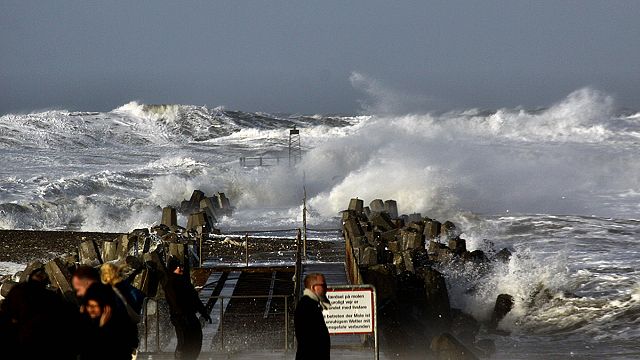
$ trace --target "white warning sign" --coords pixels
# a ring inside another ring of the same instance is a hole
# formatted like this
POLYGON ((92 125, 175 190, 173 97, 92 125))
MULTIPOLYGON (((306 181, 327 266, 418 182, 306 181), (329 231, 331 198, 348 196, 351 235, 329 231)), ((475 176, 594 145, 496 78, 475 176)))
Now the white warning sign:
POLYGON ((324 319, 330 334, 368 334, 374 332, 374 320, 375 312, 373 292, 373 288, 355 289, 328 289, 326 294, 331 304, 329 309, 323 311, 324 319))

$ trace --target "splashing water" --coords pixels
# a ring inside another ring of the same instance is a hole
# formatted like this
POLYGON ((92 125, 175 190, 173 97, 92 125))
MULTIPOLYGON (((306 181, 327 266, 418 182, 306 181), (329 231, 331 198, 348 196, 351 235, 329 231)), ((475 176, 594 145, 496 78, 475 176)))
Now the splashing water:
POLYGON ((313 226, 336 227, 335 218, 351 197, 396 199, 401 213, 415 212, 460 224, 470 250, 508 247, 516 251, 509 263, 495 266, 488 274, 473 273, 471 269, 453 269, 449 283, 456 305, 480 319, 488 319, 497 294, 508 293, 516 298, 515 308, 499 325, 515 335, 497 340, 505 358, 548 358, 569 357, 571 351, 581 358, 614 353, 627 358, 640 338, 639 327, 638 255, 634 245, 640 230, 636 219, 640 201, 637 179, 640 174, 640 115, 617 113, 612 97, 592 89, 581 89, 543 110, 503 109, 492 111, 469 109, 439 113, 396 114, 403 96, 387 96, 383 87, 360 74, 350 80, 386 103, 370 106, 377 115, 343 116, 269 115, 187 105, 152 106, 132 102, 107 113, 75 113, 62 110, 37 113, 3 115, 0 123, 0 229, 73 229, 120 232, 157 223, 162 205, 177 205, 195 189, 226 192, 237 209, 233 217, 219 219, 222 229, 270 229, 299 227, 304 176, 313 226), (304 157, 297 167, 280 166, 243 169, 237 164, 240 156, 287 156, 287 130, 294 125, 301 129, 304 157), (530 298, 541 286, 550 297, 547 302, 530 298), (469 293, 470 279, 484 278, 482 284, 469 293))

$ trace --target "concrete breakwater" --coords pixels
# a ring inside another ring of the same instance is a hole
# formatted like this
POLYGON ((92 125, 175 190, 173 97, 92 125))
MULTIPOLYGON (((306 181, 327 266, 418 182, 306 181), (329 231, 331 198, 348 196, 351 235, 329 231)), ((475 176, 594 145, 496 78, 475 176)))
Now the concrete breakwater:
POLYGON ((27 281, 32 273, 39 271, 45 272, 50 289, 60 292, 71 301, 76 301, 71 284, 71 275, 78 265, 87 265, 97 267, 105 263, 115 263, 121 266, 127 279, 148 297, 162 295, 162 288, 160 284, 165 272, 166 259, 170 256, 179 257, 188 268, 199 263, 202 258, 202 243, 212 234, 221 233, 214 227, 218 217, 231 215, 233 210, 227 197, 222 193, 217 193, 208 198, 201 190, 195 190, 190 199, 182 202, 180 208, 167 207, 163 208, 160 224, 149 228, 136 229, 126 234, 119 234, 112 240, 99 241, 88 234, 79 244, 75 250, 47 261, 34 261, 28 264, 24 270, 0 280, 0 296, 5 297, 16 283, 27 281), (178 225, 178 211, 187 216, 187 222, 185 227, 178 225))
POLYGON ((494 262, 507 261, 511 255, 508 249, 503 249, 490 258, 481 250, 469 251, 459 229, 452 221, 441 222, 418 214, 399 215, 396 201, 375 199, 365 208, 363 200, 355 198, 350 201, 348 209, 342 212, 342 226, 345 242, 347 276, 352 284, 373 284, 377 289, 379 325, 381 333, 382 347, 402 358, 423 358, 448 359, 474 359, 491 355, 496 350, 493 341, 479 336, 482 325, 490 332, 494 331, 500 321, 513 307, 513 298, 508 294, 502 294, 497 297, 490 323, 483 325, 471 316, 451 307, 445 276, 441 271, 449 265, 457 263, 475 267, 480 271, 488 272, 494 262))

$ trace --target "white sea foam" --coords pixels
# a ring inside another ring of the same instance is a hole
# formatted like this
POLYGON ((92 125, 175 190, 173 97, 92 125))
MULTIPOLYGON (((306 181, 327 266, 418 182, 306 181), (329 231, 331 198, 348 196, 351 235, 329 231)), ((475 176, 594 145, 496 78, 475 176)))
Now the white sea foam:
POLYGON ((0 276, 5 275, 12 275, 19 271, 23 271, 26 266, 25 264, 21 264, 12 262, 1 262, 0 260, 0 276))
MULTIPOLYGON (((0 229, 71 229, 124 232, 158 223, 161 206, 177 206, 197 188, 208 194, 224 191, 236 208, 233 217, 221 217, 218 225, 225 229, 292 229, 301 226, 302 187, 307 187, 310 226, 335 227, 337 212, 345 208, 350 197, 396 199, 401 213, 417 212, 441 220, 453 220, 461 228, 469 250, 480 249, 488 252, 507 246, 516 251, 509 264, 498 265, 487 275, 463 267, 450 272, 454 304, 482 319, 487 319, 498 294, 507 292, 515 297, 516 307, 499 326, 517 333, 587 333, 594 338, 611 339, 640 338, 634 327, 639 311, 639 255, 634 246, 639 232, 637 218, 640 191, 636 180, 640 175, 638 114, 617 118, 613 98, 594 89, 580 89, 544 109, 530 111, 518 108, 487 111, 472 109, 444 112, 402 112, 404 108, 431 103, 429 99, 404 98, 400 91, 390 94, 383 85, 356 73, 351 80, 370 96, 366 109, 377 113, 353 117, 277 116, 190 105, 147 106, 134 101, 107 113, 76 113, 60 110, 18 115, 11 114, 0 117, 0 229), (287 153, 288 131, 295 124, 300 130, 305 154, 297 167, 279 166, 240 169, 237 157, 287 153), (530 307, 530 297, 541 286, 549 291, 551 301, 530 307), (468 292, 471 279, 487 276, 473 292, 468 292)), ((317 235, 318 239, 335 239, 335 235, 317 235)))

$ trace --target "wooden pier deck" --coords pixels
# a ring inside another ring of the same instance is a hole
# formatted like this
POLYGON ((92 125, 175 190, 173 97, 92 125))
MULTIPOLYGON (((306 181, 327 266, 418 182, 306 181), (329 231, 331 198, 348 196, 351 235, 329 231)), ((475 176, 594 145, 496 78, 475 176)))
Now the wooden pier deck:
MULTIPOLYGON (((201 301, 206 304, 212 318, 212 324, 204 323, 202 352, 199 359, 295 359, 295 344, 293 327, 294 295, 294 279, 295 265, 263 266, 257 263, 247 267, 230 264, 206 264, 204 268, 195 270, 196 285, 203 286, 200 292, 201 301)), ((172 326, 164 319, 160 319, 162 326, 158 333, 162 340, 147 338, 148 347, 139 349, 138 359, 172 359, 176 343, 172 326)), ((357 335, 332 335, 332 359, 373 359, 373 349, 363 346, 362 336, 357 335)), ((325 262, 310 261, 301 263, 301 278, 311 273, 323 273, 329 287, 348 284, 344 262, 325 262)))

